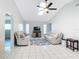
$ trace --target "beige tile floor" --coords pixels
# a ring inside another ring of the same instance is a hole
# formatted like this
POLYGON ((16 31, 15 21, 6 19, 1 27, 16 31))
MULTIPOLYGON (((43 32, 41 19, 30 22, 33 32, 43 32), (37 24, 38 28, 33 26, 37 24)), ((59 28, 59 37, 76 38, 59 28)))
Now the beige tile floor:
POLYGON ((74 52, 71 50, 67 48, 64 47, 66 46, 60 45, 52 45, 38 46, 35 45, 31 46, 19 47, 15 47, 13 51, 10 53, 9 54, 5 53, 4 58, 1 59, 79 59, 79 52, 76 51, 74 52))

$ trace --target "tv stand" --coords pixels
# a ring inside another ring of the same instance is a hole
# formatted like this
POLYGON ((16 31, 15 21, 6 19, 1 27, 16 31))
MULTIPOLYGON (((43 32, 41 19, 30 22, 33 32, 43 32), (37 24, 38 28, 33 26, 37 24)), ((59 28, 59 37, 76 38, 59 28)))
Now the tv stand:
POLYGON ((37 37, 41 37, 41 33, 37 32, 33 32, 32 35, 32 37, 36 38, 37 37))

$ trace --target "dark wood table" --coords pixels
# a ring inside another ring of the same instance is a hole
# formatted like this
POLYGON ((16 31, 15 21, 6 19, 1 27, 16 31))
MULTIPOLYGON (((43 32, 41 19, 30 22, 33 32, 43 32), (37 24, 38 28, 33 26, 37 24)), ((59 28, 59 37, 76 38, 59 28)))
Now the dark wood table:
POLYGON ((78 40, 73 39, 71 38, 67 38, 66 41, 66 47, 72 49, 74 52, 75 48, 78 52, 79 49, 78 48, 78 40), (75 43, 76 43, 76 44, 75 45, 75 43))

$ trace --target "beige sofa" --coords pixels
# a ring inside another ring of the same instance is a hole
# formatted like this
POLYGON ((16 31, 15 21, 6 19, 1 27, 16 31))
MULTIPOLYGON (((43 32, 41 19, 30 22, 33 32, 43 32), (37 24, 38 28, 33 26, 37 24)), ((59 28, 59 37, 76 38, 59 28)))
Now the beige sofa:
POLYGON ((60 44, 62 39, 63 35, 62 33, 58 34, 60 33, 52 33, 48 34, 44 36, 46 40, 48 40, 51 44, 56 45, 56 44, 60 44))
POLYGON ((29 40, 30 42, 29 38, 30 39, 28 35, 26 33, 19 31, 20 32, 15 32, 15 45, 24 46, 25 45, 29 45, 29 40))

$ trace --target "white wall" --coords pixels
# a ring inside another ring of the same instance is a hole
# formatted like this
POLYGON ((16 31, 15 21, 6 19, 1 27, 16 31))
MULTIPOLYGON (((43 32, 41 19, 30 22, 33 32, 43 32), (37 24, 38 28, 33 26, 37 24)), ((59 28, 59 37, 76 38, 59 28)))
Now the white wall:
POLYGON ((54 28, 54 32, 60 32, 64 33, 64 37, 65 36, 64 38, 70 38, 70 37, 76 39, 78 39, 79 41, 79 6, 75 6, 78 2, 79 4, 79 1, 77 0, 75 1, 74 1, 68 4, 62 8, 56 16, 57 17, 53 17, 55 18, 53 19, 49 22, 53 23, 54 28))
MULTIPOLYGON (((4 43, 3 45, 4 39, 4 28, 5 14, 7 13, 11 14, 13 18, 13 31, 17 31, 17 28, 19 27, 17 27, 19 23, 20 23, 22 18, 21 17, 15 4, 13 0, 0 0, 0 47, 2 46, 3 48, 4 43)), ((0 49, 0 53, 3 54, 1 52, 3 49, 1 47, 0 49)), ((3 58, 2 57, 2 59, 3 59, 3 58)), ((0 56, 1 56, 1 55, 0 55, 0 56)))

